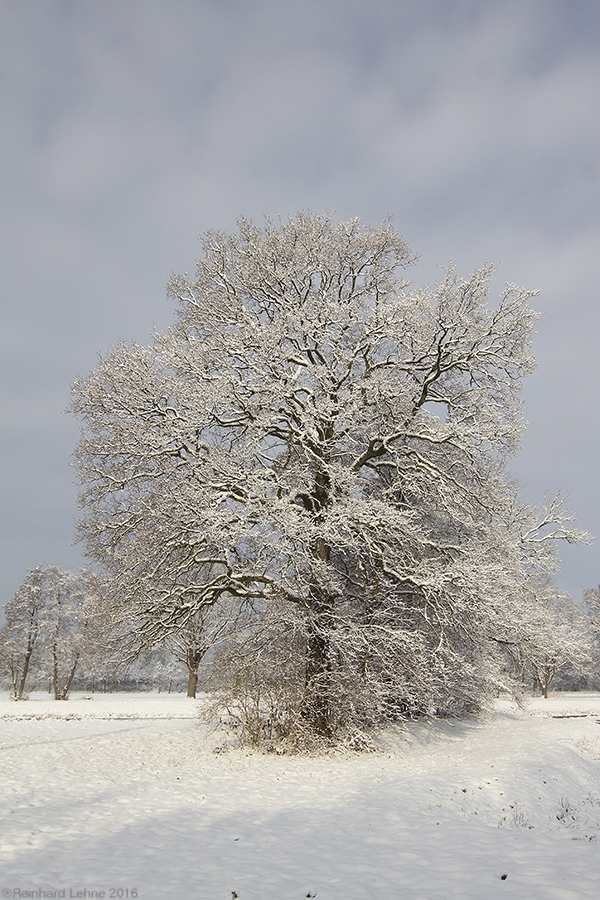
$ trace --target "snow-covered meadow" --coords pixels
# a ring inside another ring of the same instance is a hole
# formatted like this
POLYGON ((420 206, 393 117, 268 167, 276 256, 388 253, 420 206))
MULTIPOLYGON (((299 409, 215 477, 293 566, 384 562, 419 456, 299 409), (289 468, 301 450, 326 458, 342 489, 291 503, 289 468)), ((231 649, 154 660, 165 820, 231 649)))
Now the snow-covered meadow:
POLYGON ((37 695, 25 703, 0 702, 1 866, 0 888, 3 897, 180 898, 184 900, 293 900, 316 896, 317 900, 425 900, 518 898, 522 900, 580 900, 600 897, 600 695, 572 694, 531 701, 526 711, 504 701, 480 722, 421 722, 377 736, 377 753, 339 752, 318 757, 277 756, 226 746, 226 734, 209 730, 198 715, 202 704, 176 695, 77 696, 63 704, 37 695))

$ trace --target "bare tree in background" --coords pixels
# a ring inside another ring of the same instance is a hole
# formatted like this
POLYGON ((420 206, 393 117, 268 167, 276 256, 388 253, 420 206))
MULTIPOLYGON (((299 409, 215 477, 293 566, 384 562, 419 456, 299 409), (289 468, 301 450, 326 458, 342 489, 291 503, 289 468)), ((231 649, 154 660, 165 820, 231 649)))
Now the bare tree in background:
POLYGON ((174 658, 184 665, 188 674, 187 693, 188 698, 196 698, 197 692, 199 667, 209 650, 213 649, 229 635, 235 626, 235 617, 230 610, 226 610, 222 603, 201 607, 192 612, 185 622, 178 622, 165 639, 164 644, 174 658))
POLYGON ((78 667, 89 659, 97 652, 103 611, 101 579, 95 574, 83 569, 75 573, 66 572, 55 566, 47 566, 44 570, 44 606, 43 613, 44 637, 41 645, 42 662, 51 678, 55 700, 66 700, 78 667))
POLYGON ((5 607, 5 624, 0 633, 0 657, 10 677, 12 699, 19 700, 24 699, 28 675, 35 659, 34 654, 38 647, 41 629, 41 615, 44 603, 43 582, 43 567, 37 567, 29 572, 14 597, 5 607))
POLYGON ((103 653, 102 636, 106 612, 102 579, 96 574, 83 569, 75 573, 62 570, 59 566, 46 565, 37 567, 29 572, 14 598, 5 608, 6 624, 0 637, 0 655, 10 674, 13 699, 23 699, 27 680, 35 666, 35 676, 50 678, 55 699, 64 701, 67 697, 77 670, 82 661, 88 664, 98 652, 103 653))

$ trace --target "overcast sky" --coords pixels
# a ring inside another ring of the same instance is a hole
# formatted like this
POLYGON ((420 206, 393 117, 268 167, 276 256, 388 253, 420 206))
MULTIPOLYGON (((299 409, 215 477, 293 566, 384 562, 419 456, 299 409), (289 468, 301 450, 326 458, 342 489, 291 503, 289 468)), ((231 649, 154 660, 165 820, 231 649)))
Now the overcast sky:
MULTIPOLYGON (((0 185, 3 222, 0 260, 1 346, 1 529, 0 606, 12 597, 30 567, 46 562, 73 569, 82 564, 81 551, 72 545, 77 496, 70 456, 77 438, 77 424, 64 414, 73 380, 95 366, 97 356, 122 339, 144 341, 174 320, 164 289, 171 272, 193 271, 200 234, 210 227, 233 231, 237 217, 286 216, 304 208, 377 224, 388 214, 421 261, 410 273, 417 283, 433 282, 451 258, 464 275, 487 259, 499 263, 495 292, 507 281, 541 290, 536 306, 542 311, 534 346, 540 365, 525 387, 527 434, 510 467, 523 484, 523 498, 541 502, 545 491, 568 490, 580 525, 600 536, 600 491, 596 461, 599 434, 600 318, 600 2, 594 0, 201 0, 0 0, 0 185)), ((559 582, 576 597, 600 581, 597 547, 568 551, 559 582)))

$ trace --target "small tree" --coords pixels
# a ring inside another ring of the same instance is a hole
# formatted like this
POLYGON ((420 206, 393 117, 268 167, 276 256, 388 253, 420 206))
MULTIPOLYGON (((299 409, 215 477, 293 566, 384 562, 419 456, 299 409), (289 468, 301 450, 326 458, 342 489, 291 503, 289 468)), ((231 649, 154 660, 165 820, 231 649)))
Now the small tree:
POLYGON ((584 599, 588 617, 590 621, 590 626, 596 635, 600 637, 600 587, 597 588, 584 590, 584 599))
POLYGON ((214 606, 202 607, 192 612, 186 620, 178 623, 171 630, 164 642, 168 650, 179 662, 183 663, 188 674, 187 697, 195 699, 197 694, 199 667, 207 652, 216 646, 232 629, 233 618, 231 612, 224 612, 221 604, 214 606))
POLYGON ((589 534, 572 528, 574 517, 567 508, 565 495, 560 493, 547 499, 540 511, 527 503, 515 507, 509 521, 519 547, 524 579, 521 588, 520 616, 516 624, 504 616, 498 632, 499 642, 506 651, 514 669, 524 687, 532 680, 546 698, 556 675, 568 673, 584 675, 589 672, 592 652, 589 623, 580 608, 570 597, 555 586, 552 575, 559 569, 558 549, 562 541, 588 543, 592 540, 589 534))
POLYGON ((592 678, 597 683, 600 679, 600 587, 597 588, 584 590, 584 606, 590 632, 592 645, 592 678))
POLYGON ((97 652, 101 625, 100 620, 102 595, 100 578, 95 574, 83 569, 76 573, 66 572, 55 566, 49 566, 44 569, 45 598, 43 616, 45 636, 42 645, 42 660, 51 676, 55 700, 66 700, 77 670, 81 663, 97 652))
POLYGON ((41 628, 41 616, 44 604, 43 581, 43 567, 37 567, 28 573, 23 583, 13 598, 5 607, 5 625, 0 633, 0 657, 10 677, 11 687, 11 695, 14 700, 20 700, 24 698, 27 680, 40 642, 41 628))
POLYGON ((533 622, 529 639, 523 642, 521 650, 525 666, 532 672, 536 686, 547 700, 550 688, 557 676, 568 674, 587 675, 590 671, 592 650, 588 623, 581 609, 570 596, 547 586, 542 586, 537 599, 539 608, 533 622))

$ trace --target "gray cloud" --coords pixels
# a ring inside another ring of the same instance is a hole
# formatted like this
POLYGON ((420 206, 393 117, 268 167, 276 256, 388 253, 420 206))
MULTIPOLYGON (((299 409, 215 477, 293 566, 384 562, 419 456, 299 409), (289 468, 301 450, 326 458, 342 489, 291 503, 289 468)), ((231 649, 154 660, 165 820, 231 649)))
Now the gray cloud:
MULTIPOLYGON (((600 131, 596 109, 600 81, 599 6, 592 0, 460 1, 295 0, 146 0, 0 1, 1 154, 0 185, 5 222, 2 255, 2 600, 8 600, 29 567, 44 561, 75 567, 80 555, 69 546, 76 509, 68 459, 77 434, 74 423, 63 414, 72 380, 120 338, 146 340, 153 329, 167 326, 173 315, 163 290, 171 271, 192 270, 199 233, 210 227, 233 229, 237 216, 286 215, 304 207, 377 222, 390 212, 406 240, 423 255, 414 279, 431 282, 451 256, 463 272, 490 258, 501 263, 495 287, 507 280, 542 289, 538 305, 544 312, 535 346, 541 364, 524 391, 530 428, 513 467, 533 500, 546 489, 570 488, 583 526, 600 532, 598 486, 595 474, 597 352, 600 131)), ((562 579, 574 594, 600 580, 593 549, 571 552, 562 579)))

